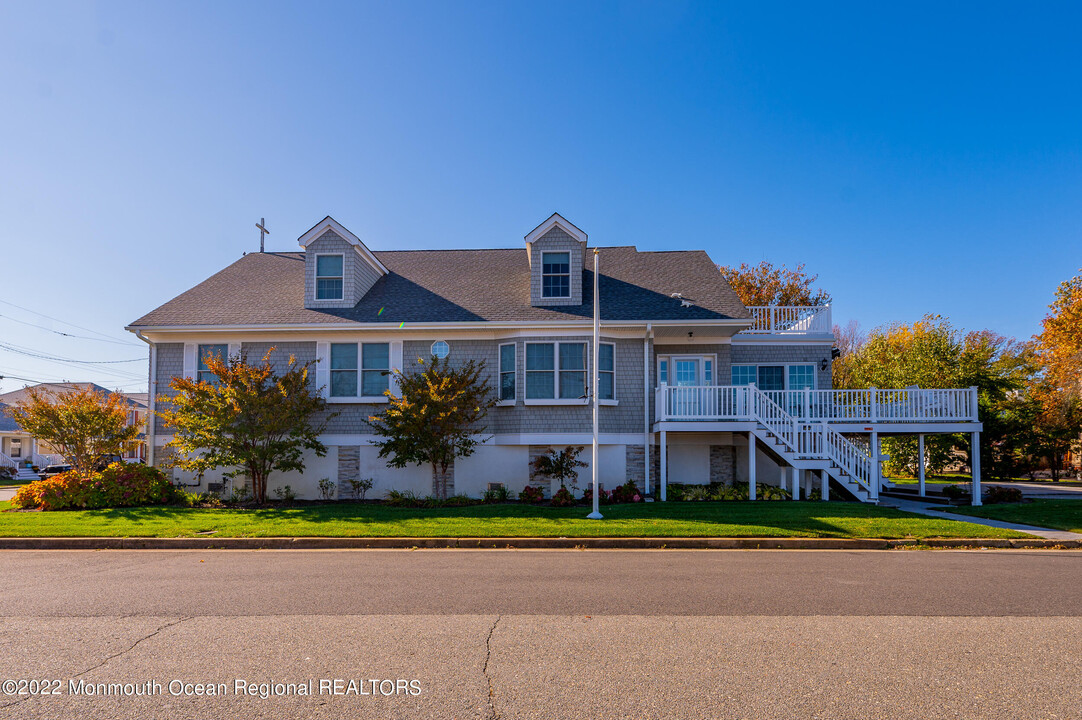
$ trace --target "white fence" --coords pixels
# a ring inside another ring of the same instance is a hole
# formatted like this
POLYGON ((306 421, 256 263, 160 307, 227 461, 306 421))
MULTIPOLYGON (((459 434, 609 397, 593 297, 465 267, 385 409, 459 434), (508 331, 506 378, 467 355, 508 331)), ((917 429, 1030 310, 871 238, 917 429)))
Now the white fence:
POLYGON ((657 389, 656 406, 656 420, 750 420, 757 411, 768 420, 772 418, 772 408, 762 406, 762 401, 754 399, 763 394, 785 415, 794 420, 832 423, 851 422, 899 423, 904 422, 978 422, 976 388, 960 389, 888 389, 759 391, 752 386, 661 386, 657 389))
POLYGON ((825 306, 748 306, 754 321, 753 326, 741 332, 757 334, 833 334, 830 305, 825 306))

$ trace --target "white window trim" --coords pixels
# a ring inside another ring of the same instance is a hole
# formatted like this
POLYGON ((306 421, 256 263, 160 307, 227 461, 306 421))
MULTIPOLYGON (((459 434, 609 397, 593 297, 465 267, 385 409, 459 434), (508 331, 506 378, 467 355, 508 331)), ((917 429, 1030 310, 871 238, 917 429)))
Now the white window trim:
POLYGON ((313 282, 313 300, 317 302, 342 302, 345 298, 345 275, 346 269, 344 253, 316 253, 313 268, 314 279, 313 282), (318 274, 319 258, 325 256, 337 256, 342 258, 342 276, 326 276, 330 279, 338 277, 342 280, 342 292, 340 296, 336 298, 320 298, 318 295, 318 282, 320 278, 318 274))
MULTIPOLYGON (((814 362, 781 362, 775 363, 766 362, 762 363, 734 363, 729 367, 756 367, 756 379, 758 380, 758 368, 763 367, 780 367, 784 368, 783 375, 785 388, 781 391, 796 391, 804 389, 802 388, 791 388, 789 380, 789 368, 795 366, 811 366, 813 371, 812 374, 812 380, 813 386, 809 389, 814 390, 818 389, 818 365, 814 362)), ((730 369, 730 382, 732 377, 730 369)), ((778 391, 767 391, 770 392, 780 392, 778 391)))
MULTIPOLYGON (((613 352, 613 369, 611 373, 613 377, 613 399, 602 399, 598 396, 598 401, 600 405, 610 405, 614 406, 618 404, 618 396, 616 380, 616 342, 601 341, 597 344, 600 346, 608 345, 612 346, 613 352)), ((600 381, 600 375, 604 372, 611 372, 601 370, 599 366, 598 371, 598 376, 600 381)), ((587 364, 589 365, 589 359, 587 364)), ((592 360, 592 352, 591 357, 592 360)))
POLYGON ((572 255, 571 251, 552 250, 541 252, 541 286, 540 290, 542 299, 568 299, 572 296, 570 283, 571 277, 572 255), (568 273, 544 273, 545 261, 545 255, 549 254, 566 254, 568 257, 568 273), (545 277, 567 277, 568 283, 568 291, 566 295, 545 295, 544 284, 545 277))
POLYGON ((508 343, 499 343, 497 353, 497 368, 496 372, 497 380, 497 396, 498 398, 502 390, 502 375, 506 372, 502 370, 502 348, 508 346, 514 347, 514 364, 511 372, 514 376, 515 380, 514 387, 514 397, 507 399, 497 399, 496 407, 505 407, 514 406, 517 402, 519 398, 519 386, 517 370, 517 351, 518 343, 514 342, 508 343))
MULTIPOLYGON (((363 344, 388 344, 388 372, 394 368, 395 360, 395 345, 392 341, 372 339, 340 342, 336 341, 327 341, 326 348, 326 357, 320 361, 325 361, 327 367, 325 400, 331 404, 351 403, 356 404, 371 404, 388 403, 389 399, 386 395, 370 396, 363 395, 347 396, 332 396, 330 388, 331 371, 330 367, 331 345, 348 345, 352 344, 357 346, 357 382, 358 394, 363 390, 363 344)), ((388 376, 388 389, 394 393, 396 389, 392 374, 388 376)), ((318 356, 318 342, 317 344, 317 358, 318 356)))
MULTIPOLYGON (((586 377, 585 385, 588 389, 592 373, 592 340, 551 341, 543 340, 528 341, 523 342, 523 404, 527 406, 551 406, 556 405, 589 407, 589 398, 525 398, 526 376, 528 372, 549 372, 554 373, 554 395, 559 393, 559 373, 561 369, 559 363, 559 345, 564 344, 585 344, 587 352, 585 373, 586 377), (526 371, 526 346, 532 344, 550 344, 554 346, 554 370, 548 371, 526 371)), ((613 384, 614 396, 612 400, 604 399, 598 400, 599 406, 619 406, 617 388, 615 342, 602 341, 599 345, 604 344, 613 345, 613 384)), ((516 399, 518 391, 518 385, 516 381, 516 399)), ((578 372, 570 370, 566 372, 578 372)))
MULTIPOLYGON (((712 363, 712 370, 714 377, 714 382, 712 386, 719 386, 718 377, 718 368, 719 366, 716 353, 707 353, 703 354, 693 353, 667 353, 663 354, 657 354, 655 360, 655 377, 657 380, 656 385, 660 385, 661 365, 662 360, 668 361, 668 375, 667 380, 671 380, 674 359, 698 359, 701 361, 710 360, 712 363)), ((705 366, 700 366, 700 372, 705 372, 705 366)), ((671 383, 666 382, 667 386, 671 386, 671 383)))

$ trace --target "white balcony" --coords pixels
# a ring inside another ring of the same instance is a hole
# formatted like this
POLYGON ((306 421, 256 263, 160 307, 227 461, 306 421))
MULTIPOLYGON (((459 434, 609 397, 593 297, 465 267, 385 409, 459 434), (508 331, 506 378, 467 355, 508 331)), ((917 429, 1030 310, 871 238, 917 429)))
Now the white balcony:
MULTIPOLYGON (((810 390, 768 391, 762 392, 792 420, 838 424, 871 423, 978 423, 976 388, 960 389, 871 389, 854 390, 810 390)), ((656 421, 749 421, 754 419, 754 388, 749 386, 661 386, 657 388, 656 421)))
POLYGON ((741 333, 754 334, 802 335, 831 335, 833 331, 830 305, 823 306, 749 306, 748 310, 752 315, 754 322, 751 327, 741 333))

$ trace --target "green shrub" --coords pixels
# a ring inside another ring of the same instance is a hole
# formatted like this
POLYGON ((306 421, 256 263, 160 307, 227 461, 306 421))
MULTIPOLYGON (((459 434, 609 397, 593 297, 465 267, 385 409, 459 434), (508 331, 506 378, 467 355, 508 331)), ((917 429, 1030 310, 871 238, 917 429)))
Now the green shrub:
POLYGON ((948 485, 942 489, 942 493, 949 498, 953 500, 961 499, 967 497, 971 494, 969 490, 958 485, 948 485))
POLYGON ((374 478, 362 478, 358 480, 349 479, 348 482, 355 498, 363 501, 367 492, 372 489, 374 482, 374 478))
POLYGON ((227 502, 231 504, 238 504, 250 501, 252 498, 251 487, 246 483, 238 486, 234 486, 231 491, 231 494, 227 502))
POLYGON ((274 494, 281 502, 293 502, 296 498, 296 492, 287 484, 274 489, 274 494))
POLYGON ((73 471, 30 483, 22 487, 11 501, 12 507, 26 509, 56 510, 109 508, 167 504, 181 501, 181 495, 164 474, 156 468, 139 464, 118 462, 110 465, 102 471, 83 477, 73 471))
POLYGON ((1019 503, 1023 501, 1023 495, 1021 489, 995 486, 989 486, 984 494, 983 502, 990 504, 1005 503, 1019 503))
POLYGON ((418 497, 413 491, 400 491, 392 489, 388 491, 385 501, 387 505, 395 507, 421 507, 425 504, 425 499, 418 497))
POLYGON ((325 501, 330 501, 333 497, 335 492, 336 484, 328 478, 321 478, 318 483, 320 498, 325 501))
POLYGON ((483 503, 502 503, 507 502, 510 496, 508 489, 504 486, 501 485, 485 491, 483 495, 483 503))
POLYGON ((442 499, 431 496, 425 499, 425 507, 431 507, 435 508, 442 507, 466 507, 480 504, 482 500, 459 494, 442 499))

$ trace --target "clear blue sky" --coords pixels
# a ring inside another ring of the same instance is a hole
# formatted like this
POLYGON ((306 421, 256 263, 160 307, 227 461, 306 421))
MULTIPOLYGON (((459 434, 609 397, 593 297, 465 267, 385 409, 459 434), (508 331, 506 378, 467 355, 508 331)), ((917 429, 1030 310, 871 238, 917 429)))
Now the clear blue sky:
MULTIPOLYGON (((343 3, 0 3, 0 299, 132 343, 122 326, 259 246, 254 221, 267 217, 270 249, 295 250, 298 235, 329 213, 375 249, 518 246, 524 234, 556 209, 602 245, 633 244, 644 250, 703 247, 719 263, 806 263, 835 298, 835 321, 859 320, 865 328, 938 311, 962 327, 1027 337, 1034 333, 1056 286, 1082 266, 1082 8, 1078 3, 791 3, 343 3)), ((71 338, 17 323, 12 318, 76 334, 90 334, 0 302, 0 342, 70 359, 124 360, 146 356, 140 347, 71 338)), ((0 373, 36 379, 87 379, 136 391, 145 382, 145 362, 81 369, 0 350, 0 373)))

